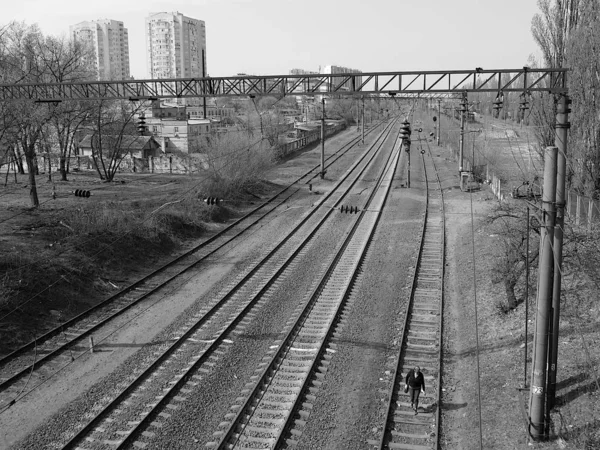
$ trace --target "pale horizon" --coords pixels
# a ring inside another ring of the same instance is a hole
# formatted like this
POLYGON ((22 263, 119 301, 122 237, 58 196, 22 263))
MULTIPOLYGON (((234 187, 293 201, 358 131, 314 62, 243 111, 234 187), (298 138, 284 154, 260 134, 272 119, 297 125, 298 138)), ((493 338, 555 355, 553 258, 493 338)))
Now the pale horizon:
POLYGON ((110 0, 100 3, 84 3, 73 0, 24 0, 3 5, 3 26, 14 20, 38 25, 45 34, 68 36, 70 26, 85 21, 108 19, 122 21, 129 34, 130 72, 135 79, 147 78, 144 22, 149 13, 177 11, 187 16, 204 21, 206 26, 208 76, 233 76, 240 72, 255 75, 283 75, 295 68, 313 71, 327 65, 349 67, 365 72, 424 70, 460 70, 481 67, 485 69, 514 69, 523 67, 531 54, 539 57, 539 51, 530 33, 531 18, 538 10, 536 1, 507 0, 500 2, 485 0, 432 0, 407 4, 398 1, 374 0, 369 3, 347 0, 341 8, 339 2, 324 0, 306 0, 301 3, 284 0, 184 0, 170 2, 151 0, 132 4, 110 0))

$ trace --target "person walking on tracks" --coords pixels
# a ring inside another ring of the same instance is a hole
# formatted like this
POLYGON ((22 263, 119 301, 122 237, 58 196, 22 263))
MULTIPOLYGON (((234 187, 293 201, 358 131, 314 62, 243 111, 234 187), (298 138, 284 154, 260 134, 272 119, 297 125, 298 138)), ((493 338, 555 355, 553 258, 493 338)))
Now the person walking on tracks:
POLYGON ((420 371, 420 367, 416 366, 415 368, 407 373, 405 380, 405 393, 410 389, 411 407, 415 411, 415 415, 418 415, 418 410, 419 396, 421 392, 425 395, 425 389, 424 376, 420 371))

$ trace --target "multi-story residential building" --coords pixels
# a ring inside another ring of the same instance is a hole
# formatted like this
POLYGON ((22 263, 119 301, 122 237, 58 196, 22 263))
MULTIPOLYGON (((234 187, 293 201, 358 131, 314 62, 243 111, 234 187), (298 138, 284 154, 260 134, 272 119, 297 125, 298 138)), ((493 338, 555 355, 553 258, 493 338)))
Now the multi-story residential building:
POLYGON ((113 20, 105 19, 103 20, 84 21, 70 27, 70 35, 74 40, 88 43, 91 53, 89 57, 90 61, 97 73, 98 80, 121 80, 130 78, 130 67, 129 54, 128 31, 124 26, 123 22, 113 20))
POLYGON ((320 72, 305 70, 306 69, 295 68, 290 70, 290 75, 304 75, 317 74, 320 72))
POLYGON ((204 21, 187 17, 178 12, 159 12, 150 14, 146 19, 146 39, 148 72, 151 78, 182 78, 201 77, 206 75, 206 34, 204 21))
MULTIPOLYGON (((358 70, 339 66, 331 65, 323 67, 321 73, 324 74, 343 74, 358 73, 362 71, 358 70)), ((348 90, 351 88, 350 81, 346 81, 341 87, 342 90, 348 90)), ((360 85, 362 82, 362 76, 356 78, 356 83, 360 85)))
POLYGON ((168 108, 154 109, 151 116, 146 118, 147 132, 155 138, 160 145, 163 153, 171 153, 175 151, 186 153, 200 152, 203 137, 210 135, 211 131, 211 119, 194 119, 186 117, 185 108, 171 107, 168 108))

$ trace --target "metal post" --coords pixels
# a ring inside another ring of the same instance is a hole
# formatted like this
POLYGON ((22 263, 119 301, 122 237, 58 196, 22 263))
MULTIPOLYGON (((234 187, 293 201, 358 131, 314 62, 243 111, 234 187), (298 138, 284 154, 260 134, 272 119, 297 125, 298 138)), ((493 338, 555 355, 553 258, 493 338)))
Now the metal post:
POLYGON ((459 155, 459 177, 463 169, 463 161, 464 141, 464 135, 465 117, 465 113, 464 113, 462 104, 461 103, 460 118, 460 132, 459 155))
POLYGON ((322 108, 321 131, 321 167, 320 178, 323 179, 325 174, 325 159, 324 155, 325 151, 325 99, 326 98, 322 97, 322 108))
POLYGON ((359 133, 360 131, 360 102, 359 97, 356 97, 356 132, 359 133))
POLYGON ((570 101, 567 95, 562 95, 558 102, 558 106, 555 129, 556 129, 555 144, 558 148, 557 163, 556 202, 556 225, 554 235, 554 252, 555 252, 552 306, 554 311, 552 328, 553 332, 551 346, 551 354, 552 358, 549 362, 548 389, 549 407, 551 408, 555 405, 556 387, 556 381, 558 346, 560 311, 561 287, 561 278, 564 216, 565 202, 566 198, 565 193, 566 162, 567 144, 567 135, 570 125, 568 121, 569 105, 570 101))
POLYGON ((361 145, 364 145, 365 131, 365 123, 364 104, 364 98, 363 96, 362 107, 362 112, 361 116, 362 124, 362 130, 361 145))
POLYGON ((529 249, 530 227, 530 210, 528 205, 527 209, 526 244, 526 259, 525 263, 526 267, 526 274, 525 297, 525 336, 524 359, 524 379, 523 388, 527 388, 527 356, 528 334, 528 317, 529 309, 528 305, 529 291, 529 249))
POLYGON ((438 119, 437 138, 437 145, 440 146, 441 126, 441 100, 438 99, 438 119))
POLYGON ((409 137, 406 141, 407 161, 407 188, 410 188, 410 141, 409 137))
MULTIPOLYGON (((206 68, 205 51, 206 50, 202 49, 202 74, 203 78, 206 78, 206 68)), ((203 118, 205 119, 207 118, 207 114, 206 97, 202 97, 203 107, 203 118)))
POLYGON ((552 293, 554 262, 552 244, 553 246, 555 218, 556 173, 557 147, 547 147, 545 154, 544 184, 543 193, 543 225, 540 232, 540 248, 537 307, 533 355, 533 368, 530 401, 530 432, 533 438, 538 439, 543 438, 545 431, 545 398, 547 387, 547 364, 549 317, 552 300, 552 293))

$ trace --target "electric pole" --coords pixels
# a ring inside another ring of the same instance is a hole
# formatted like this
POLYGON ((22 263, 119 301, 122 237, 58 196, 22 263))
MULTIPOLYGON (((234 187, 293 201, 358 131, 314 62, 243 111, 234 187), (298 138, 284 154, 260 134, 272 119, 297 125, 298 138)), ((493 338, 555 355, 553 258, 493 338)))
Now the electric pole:
POLYGON ((548 400, 550 409, 555 405, 557 364, 560 312, 563 235, 565 200, 566 157, 567 149, 567 133, 570 126, 568 118, 570 100, 567 95, 563 95, 559 98, 555 128, 555 144, 558 149, 557 162, 556 201, 556 225, 554 233, 554 271, 552 305, 553 310, 551 350, 550 354, 548 382, 548 400))
POLYGON ((530 433, 533 438, 539 439, 545 435, 546 413, 545 405, 547 390, 547 369, 549 341, 548 336, 551 314, 554 263, 553 244, 556 211, 555 204, 556 189, 557 147, 547 147, 545 153, 544 183, 543 190, 542 204, 543 225, 540 230, 540 249, 537 306, 533 354, 533 369, 530 399, 530 433))
POLYGON ((464 150, 465 120, 466 111, 468 110, 467 105, 467 99, 466 94, 464 94, 460 106, 459 110, 460 114, 460 132, 459 155, 459 177, 461 176, 463 169, 463 154, 464 150))
POLYGON ((322 108, 321 131, 321 167, 320 178, 323 179, 325 175, 325 155, 324 157, 325 151, 325 98, 323 95, 322 100, 322 108))
POLYGON ((357 111, 357 120, 356 118, 357 124, 357 130, 356 128, 357 133, 360 132, 360 100, 357 96, 357 101, 356 105, 357 111))
MULTIPOLYGON (((202 74, 203 78, 206 78, 206 66, 205 51, 203 48, 202 53, 202 74)), ((206 97, 202 97, 203 109, 203 118, 206 119, 207 117, 207 112, 206 97)))
POLYGON ((365 129, 365 123, 364 104, 364 98, 363 96, 362 105, 362 112, 361 116, 362 126, 362 130, 361 145, 364 145, 365 129))
POLYGON ((441 125, 441 101, 442 100, 438 99, 438 119, 437 138, 437 145, 440 146, 441 125))

